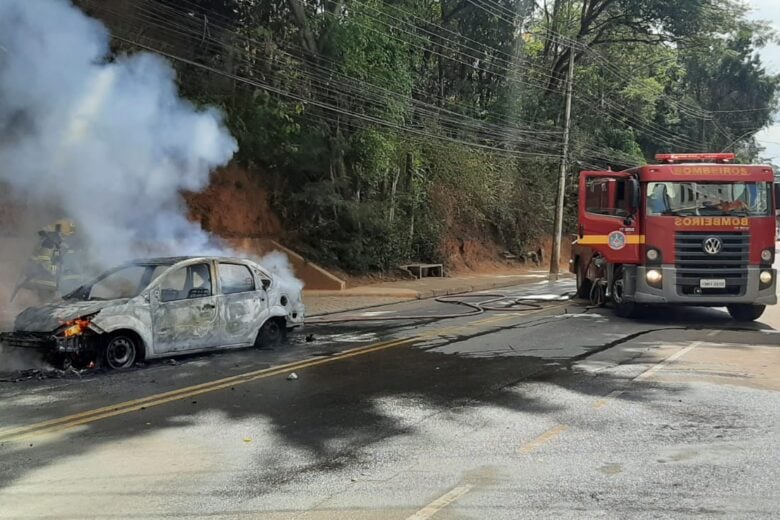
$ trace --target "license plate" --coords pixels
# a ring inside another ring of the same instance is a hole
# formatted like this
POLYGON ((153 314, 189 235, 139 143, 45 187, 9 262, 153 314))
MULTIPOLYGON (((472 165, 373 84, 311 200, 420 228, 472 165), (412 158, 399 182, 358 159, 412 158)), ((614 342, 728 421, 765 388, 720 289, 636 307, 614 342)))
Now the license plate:
POLYGON ((700 287, 708 289, 719 289, 726 288, 726 279, 701 279, 700 282, 700 287))

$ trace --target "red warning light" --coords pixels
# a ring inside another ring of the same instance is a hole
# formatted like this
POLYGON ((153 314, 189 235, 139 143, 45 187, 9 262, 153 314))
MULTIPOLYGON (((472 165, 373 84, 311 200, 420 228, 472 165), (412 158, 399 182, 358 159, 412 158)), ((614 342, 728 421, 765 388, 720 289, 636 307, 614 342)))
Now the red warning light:
POLYGON ((670 164, 689 162, 704 162, 727 163, 732 161, 736 158, 734 153, 702 153, 700 154, 657 154, 655 157, 657 161, 670 164))

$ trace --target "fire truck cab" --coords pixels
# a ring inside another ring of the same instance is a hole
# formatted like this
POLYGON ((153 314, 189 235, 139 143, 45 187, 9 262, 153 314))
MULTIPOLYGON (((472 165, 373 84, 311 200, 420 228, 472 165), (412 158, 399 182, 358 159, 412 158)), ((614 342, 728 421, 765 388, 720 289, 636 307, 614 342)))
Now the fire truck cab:
POLYGON ((734 154, 666 154, 655 156, 659 163, 622 171, 584 171, 580 173, 578 235, 573 244, 570 269, 576 275, 578 295, 596 302, 612 301, 618 315, 630 317, 646 304, 671 304, 727 307, 735 321, 752 321, 760 317, 766 306, 776 304, 775 238, 776 234, 774 172, 770 166, 732 164, 734 154))

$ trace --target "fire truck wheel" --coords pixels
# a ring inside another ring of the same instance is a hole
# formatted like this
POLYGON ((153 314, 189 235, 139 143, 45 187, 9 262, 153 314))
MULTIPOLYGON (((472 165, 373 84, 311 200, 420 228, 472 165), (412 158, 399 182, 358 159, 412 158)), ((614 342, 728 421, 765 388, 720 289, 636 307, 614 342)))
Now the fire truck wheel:
POLYGON ((617 316, 624 318, 635 318, 637 315, 637 305, 633 302, 628 302, 624 301, 621 303, 614 302, 615 306, 614 311, 617 316))
POLYGON ((584 267, 579 259, 576 265, 576 283, 577 297, 585 299, 589 299, 592 291, 592 281, 587 278, 587 274, 584 267))
POLYGON ((764 305, 738 304, 733 305, 729 305, 728 310, 733 319, 740 322, 751 322, 756 320, 764 313, 766 306, 764 305))
POLYGON ((618 277, 613 284, 612 291, 612 299, 616 315, 625 318, 632 318, 636 316, 637 312, 637 303, 626 301, 624 297, 624 281, 622 277, 622 269, 616 271, 615 276, 618 277))

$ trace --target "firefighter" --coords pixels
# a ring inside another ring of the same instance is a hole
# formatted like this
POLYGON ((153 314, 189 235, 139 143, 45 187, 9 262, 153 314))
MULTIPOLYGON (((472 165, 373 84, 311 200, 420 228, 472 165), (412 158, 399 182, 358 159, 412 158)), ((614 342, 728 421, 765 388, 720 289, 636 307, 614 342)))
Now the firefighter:
POLYGON ((72 236, 75 232, 75 226, 70 220, 62 219, 43 229, 38 232, 39 240, 31 256, 27 261, 24 272, 11 297, 11 302, 22 288, 28 289, 36 295, 40 301, 49 301, 57 294, 60 283, 60 269, 63 259, 63 252, 67 250, 67 238, 72 236))

